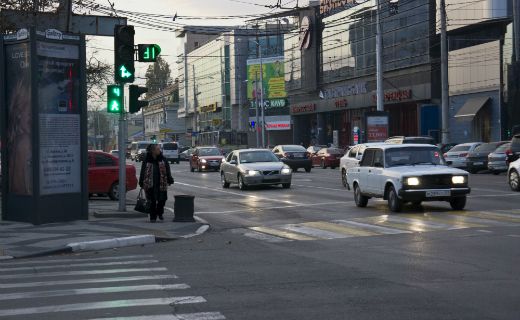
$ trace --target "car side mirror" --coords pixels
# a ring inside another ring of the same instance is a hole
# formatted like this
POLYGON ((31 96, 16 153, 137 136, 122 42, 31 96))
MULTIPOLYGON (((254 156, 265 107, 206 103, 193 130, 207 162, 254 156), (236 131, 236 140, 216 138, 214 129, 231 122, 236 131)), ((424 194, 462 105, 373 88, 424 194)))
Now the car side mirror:
POLYGON ((231 160, 230 159, 229 164, 233 165, 237 165, 237 161, 235 160, 231 160))

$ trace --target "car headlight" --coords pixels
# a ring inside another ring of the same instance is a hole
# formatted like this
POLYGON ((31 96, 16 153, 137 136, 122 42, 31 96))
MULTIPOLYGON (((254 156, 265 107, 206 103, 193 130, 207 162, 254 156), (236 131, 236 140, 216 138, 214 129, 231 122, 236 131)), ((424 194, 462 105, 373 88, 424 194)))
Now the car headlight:
POLYGON ((281 173, 284 174, 291 174, 291 169, 289 168, 282 168, 281 173))
POLYGON ((201 159, 201 163, 205 163, 208 161, 205 159, 201 159))
POLYGON ((247 173, 249 176, 255 176, 260 174, 260 172, 255 170, 248 170, 247 173))
POLYGON ((421 183, 420 182, 419 178, 415 177, 410 177, 406 179, 406 184, 410 186, 417 186, 421 183))
POLYGON ((452 179, 452 183, 455 184, 463 184, 467 181, 466 180, 464 176, 453 176, 452 179))

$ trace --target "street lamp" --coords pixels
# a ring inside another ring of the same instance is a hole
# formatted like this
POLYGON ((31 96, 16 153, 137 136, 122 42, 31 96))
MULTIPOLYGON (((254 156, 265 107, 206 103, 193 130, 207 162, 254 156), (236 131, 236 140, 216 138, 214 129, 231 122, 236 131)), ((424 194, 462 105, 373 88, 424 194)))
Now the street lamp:
MULTIPOLYGON (((263 64, 262 51, 262 47, 259 41, 253 40, 257 45, 258 46, 260 63, 260 104, 261 108, 262 126, 262 147, 265 148, 265 123, 264 98, 263 77, 263 64)), ((257 103, 256 109, 257 119, 257 123, 258 121, 258 105, 257 103)), ((258 145, 258 129, 257 131, 257 147, 258 145)))

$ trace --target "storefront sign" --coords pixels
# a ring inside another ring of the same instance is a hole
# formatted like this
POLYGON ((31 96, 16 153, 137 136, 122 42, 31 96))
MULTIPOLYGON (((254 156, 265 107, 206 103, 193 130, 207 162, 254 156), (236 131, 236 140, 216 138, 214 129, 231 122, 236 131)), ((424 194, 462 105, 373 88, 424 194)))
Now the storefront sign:
POLYGON ((331 99, 356 95, 363 94, 367 93, 367 82, 360 82, 358 83, 340 86, 320 91, 319 96, 322 99, 331 99))
POLYGON ((388 138, 389 116, 383 112, 374 112, 374 113, 366 115, 366 126, 367 142, 384 142, 388 138))
MULTIPOLYGON (((384 94, 384 101, 387 102, 397 102, 405 100, 409 100, 413 98, 411 89, 405 89, 407 90, 402 90, 386 91, 384 94)), ((377 96, 373 94, 372 98, 375 103, 377 100, 377 96)))
POLYGON ((304 105, 296 105, 291 107, 291 113, 294 114, 304 113, 315 112, 316 110, 316 104, 306 104, 304 105))
POLYGON ((347 108, 348 104, 348 101, 345 99, 339 99, 341 100, 336 100, 335 103, 335 107, 338 109, 347 108))
MULTIPOLYGON (((269 100, 264 100, 264 108, 268 109, 273 108, 280 108, 285 107, 289 104, 288 103, 286 99, 273 99, 269 100)), ((253 108, 255 108, 257 104, 257 102, 255 101, 251 101, 250 107, 253 108)))
POLYGON ((359 4, 363 2, 366 2, 366 0, 320 0, 320 14, 326 14, 336 9, 341 8, 348 5, 353 6, 359 4))
POLYGON ((222 119, 213 119, 212 121, 212 125, 215 126, 220 126, 222 123, 222 119))
POLYGON ((260 100, 262 92, 263 91, 264 100, 279 99, 288 97, 287 96, 285 85, 284 56, 279 56, 260 59, 247 59, 247 96, 249 100, 253 101, 257 99, 260 100), (260 80, 264 80, 261 85, 260 80), (262 68, 262 76, 261 73, 261 66, 262 68))
POLYGON ((213 103, 215 104, 206 105, 208 106, 203 106, 200 108, 200 112, 205 113, 212 112, 216 112, 217 110, 217 103, 213 103))
POLYGON ((276 121, 272 122, 266 122, 266 129, 270 131, 289 130, 290 130, 291 126, 290 121, 276 121))

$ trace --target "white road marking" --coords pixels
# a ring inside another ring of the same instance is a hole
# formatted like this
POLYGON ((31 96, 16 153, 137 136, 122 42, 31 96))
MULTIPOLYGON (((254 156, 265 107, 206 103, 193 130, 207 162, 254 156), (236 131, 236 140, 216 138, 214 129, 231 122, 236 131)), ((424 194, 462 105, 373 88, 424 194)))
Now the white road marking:
POLYGON ((354 202, 353 201, 341 201, 327 202, 319 203, 303 204, 299 204, 283 206, 260 207, 256 208, 247 208, 235 210, 221 211, 196 212, 196 214, 217 214, 236 213, 250 211, 261 211, 279 209, 284 209, 302 207, 307 207, 322 206, 340 204, 348 204, 354 202))
POLYGON ((163 267, 156 268, 139 268, 119 269, 99 270, 77 271, 72 271, 66 272, 62 271, 58 272, 40 273, 23 273, 7 275, 0 275, 0 279, 14 279, 24 277, 52 277, 56 276, 60 277, 67 276, 86 275, 107 274, 123 273, 140 272, 146 272, 167 271, 167 268, 163 267))
POLYGON ((142 291, 165 290, 178 290, 191 288, 186 284, 172 284, 170 285, 148 285, 130 286, 108 287, 95 288, 73 289, 46 291, 38 291, 17 293, 5 294, 0 294, 0 300, 27 299, 66 296, 81 295, 96 294, 111 293, 134 292, 142 291))
POLYGON ((291 240, 284 238, 279 237, 259 232, 251 231, 253 232, 247 232, 242 235, 258 240, 270 242, 275 243, 291 241, 291 240))
POLYGON ((492 231, 488 230, 478 229, 480 230, 476 230, 477 232, 486 233, 494 233, 492 231))
POLYGON ((105 318, 89 319, 92 320, 222 320, 226 319, 221 313, 217 312, 202 312, 204 313, 181 314, 174 315, 170 314, 164 315, 158 315, 127 317, 105 318))
POLYGON ((313 189, 320 189, 325 190, 338 191, 347 192, 348 190, 344 188, 342 189, 336 188, 332 188, 316 186, 302 185, 298 185, 294 184, 294 186, 301 187, 303 187, 313 189))
POLYGON ((149 299, 140 299, 118 300, 95 302, 60 305, 54 305, 38 307, 15 309, 8 309, 0 310, 0 317, 16 316, 21 315, 28 315, 46 313, 50 313, 87 310, 106 309, 121 308, 160 305, 185 304, 203 303, 207 301, 203 297, 197 296, 187 296, 185 297, 157 298, 149 299))
POLYGON ((53 263, 76 262, 96 261, 115 260, 136 259, 140 258, 144 259, 154 257, 151 255, 130 255, 126 256, 103 257, 95 258, 89 258, 67 259, 41 260, 28 261, 20 262, 12 262, 0 263, 0 267, 5 265, 9 266, 14 265, 25 265, 44 264, 53 263))
POLYGON ((511 237, 513 237, 520 238, 520 235, 518 234, 511 234, 506 236, 511 237))
POLYGON ((505 193, 505 194, 487 195, 471 195, 466 197, 470 198, 474 198, 489 197, 504 197, 517 196, 520 194, 516 193, 505 193))
POLYGON ((316 238, 327 239, 335 239, 352 237, 347 235, 328 231, 323 230, 314 228, 312 228, 300 225, 285 225, 281 226, 277 227, 280 228, 287 230, 292 231, 311 236, 316 238))
POLYGON ((413 232, 409 231, 397 229, 386 227, 375 225, 362 223, 354 221, 342 220, 334 220, 332 222, 349 226, 357 227, 368 230, 383 234, 394 234, 411 233, 413 232))
POLYGON ((70 268, 79 267, 89 267, 110 266, 133 265, 147 264, 151 264, 158 263, 158 260, 137 260, 133 261, 123 261, 96 263, 91 263, 69 264, 63 264, 48 266, 23 267, 5 268, 0 269, 0 272, 13 271, 17 271, 32 270, 37 271, 41 270, 54 269, 70 268))
POLYGON ((101 283, 122 282, 136 281, 153 280, 158 280, 175 279, 179 278, 175 275, 152 275, 150 276, 144 276, 122 277, 99 278, 97 279, 84 279, 64 280, 52 281, 30 282, 5 283, 1 284, 1 288, 22 288, 27 287, 54 286, 62 285, 85 284, 101 283))

